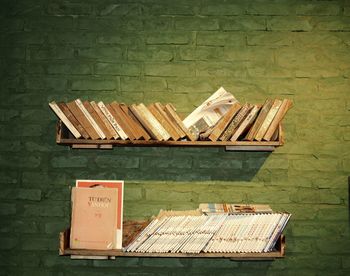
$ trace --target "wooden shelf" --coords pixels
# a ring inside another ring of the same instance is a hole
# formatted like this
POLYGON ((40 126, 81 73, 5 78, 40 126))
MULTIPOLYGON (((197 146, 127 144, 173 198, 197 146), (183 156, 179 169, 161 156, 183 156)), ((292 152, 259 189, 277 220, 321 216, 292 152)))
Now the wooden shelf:
MULTIPOLYGON (((165 257, 188 258, 227 258, 233 260, 273 260, 277 258, 283 258, 285 254, 285 239, 284 234, 280 236, 273 251, 265 253, 200 253, 196 254, 184 253, 145 253, 125 252, 121 250, 94 250, 72 249, 69 246, 70 228, 60 233, 60 239, 59 256, 69 255, 80 256, 83 258, 97 258, 101 256, 116 257, 165 257)), ((125 247, 132 242, 135 237, 147 226, 148 222, 132 222, 128 221, 123 223, 123 246, 125 247)))
POLYGON ((234 141, 236 142, 228 141, 160 141, 152 140, 148 141, 142 140, 102 140, 80 139, 74 138, 64 124, 60 121, 58 121, 56 135, 56 143, 60 145, 66 145, 72 148, 87 149, 111 149, 116 146, 131 146, 154 147, 163 146, 170 147, 174 146, 179 147, 225 147, 225 151, 274 151, 275 148, 284 144, 283 133, 281 125, 279 127, 279 136, 277 141, 234 141))

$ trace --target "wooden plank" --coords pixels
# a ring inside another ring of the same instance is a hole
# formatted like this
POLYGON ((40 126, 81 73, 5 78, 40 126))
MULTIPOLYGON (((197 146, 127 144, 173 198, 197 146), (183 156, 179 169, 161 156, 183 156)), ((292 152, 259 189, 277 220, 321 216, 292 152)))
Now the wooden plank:
MULTIPOLYGON (((152 141, 138 140, 133 141, 125 140, 101 140, 79 139, 70 138, 67 136, 66 127, 60 120, 57 125, 56 142, 61 145, 66 145, 70 146, 75 145, 98 145, 101 147, 102 145, 117 146, 152 146, 150 147, 159 146, 175 146, 184 147, 188 146, 193 147, 218 147, 223 146, 225 147, 230 146, 234 147, 241 146, 246 146, 252 150, 259 150, 259 148, 253 148, 256 146, 270 146, 277 147, 283 144, 281 137, 283 141, 283 132, 281 129, 281 134, 278 141, 160 141, 150 140, 152 141)), ((234 148, 229 149, 234 151, 234 148)))
POLYGON ((255 146, 241 146, 238 145, 234 146, 226 146, 225 149, 227 151, 264 151, 271 152, 275 150, 275 146, 263 146, 259 145, 255 146))

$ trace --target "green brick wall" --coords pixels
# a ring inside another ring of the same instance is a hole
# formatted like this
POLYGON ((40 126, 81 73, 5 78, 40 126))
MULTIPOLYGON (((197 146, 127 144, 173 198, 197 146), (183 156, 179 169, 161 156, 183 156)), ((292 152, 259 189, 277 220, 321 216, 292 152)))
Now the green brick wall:
POLYGON ((350 170, 350 1, 328 1, 258 0, 254 1, 168 0, 2 0, 0 12, 0 140, 0 217, 0 275, 9 275, 224 275, 345 275, 350 273, 350 252, 348 194, 347 178, 350 170), (69 226, 70 206, 70 188, 76 179, 125 179, 125 218, 141 219, 157 213, 161 208, 182 209, 196 208, 200 202, 218 202, 269 203, 274 210, 291 212, 293 216, 286 230, 287 242, 286 259, 269 262, 237 262, 226 260, 123 258, 109 261, 75 260, 58 256, 58 232, 69 226), (111 151, 73 150, 55 144, 55 117, 46 104, 51 100, 67 101, 77 98, 94 100, 150 103, 156 101, 173 102, 180 112, 188 113, 221 86, 233 93, 240 101, 261 102, 268 97, 291 98, 295 105, 284 120, 286 144, 272 153, 226 152, 218 148, 117 148, 111 151))

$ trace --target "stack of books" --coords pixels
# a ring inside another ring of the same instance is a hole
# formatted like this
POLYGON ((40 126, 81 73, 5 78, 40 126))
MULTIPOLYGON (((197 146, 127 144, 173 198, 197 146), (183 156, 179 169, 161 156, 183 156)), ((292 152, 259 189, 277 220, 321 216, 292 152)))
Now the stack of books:
POLYGON ((76 100, 66 103, 53 101, 48 104, 54 112, 76 139, 89 139, 96 140, 101 139, 116 140, 175 141, 195 141, 199 140, 212 141, 235 141, 239 140, 254 141, 278 141, 279 126, 283 118, 292 105, 291 100, 267 99, 263 105, 253 104, 240 104, 234 97, 222 87, 205 101, 183 120, 178 115, 175 108, 171 103, 163 104, 158 102, 146 106, 142 103, 129 105, 115 102, 107 104, 101 102, 76 100))
POLYGON ((204 252, 213 253, 217 252, 226 253, 255 253, 272 252, 277 241, 285 227, 291 215, 287 213, 258 213, 256 214, 228 214, 180 216, 163 216, 155 219, 136 237, 134 241, 124 249, 128 252, 157 253, 199 253, 204 252))

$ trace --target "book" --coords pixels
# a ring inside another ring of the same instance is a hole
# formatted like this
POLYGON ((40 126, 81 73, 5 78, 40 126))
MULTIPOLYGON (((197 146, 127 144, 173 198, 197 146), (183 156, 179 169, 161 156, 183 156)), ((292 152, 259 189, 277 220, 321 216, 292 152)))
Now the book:
POLYGON ((288 99, 284 99, 278 111, 268 128, 265 134, 264 135, 263 139, 267 141, 270 141, 275 132, 278 130, 278 127, 288 110, 293 106, 292 101, 288 99))
POLYGON ((147 119, 148 121, 156 131, 161 136, 162 140, 166 141, 170 139, 170 135, 159 122, 152 114, 147 108, 144 104, 140 103, 137 107, 142 113, 145 117, 146 121, 147 119))
POLYGON ((79 132, 83 138, 88 139, 90 138, 89 134, 88 134, 79 122, 70 111, 66 104, 62 102, 63 103, 57 103, 57 104, 62 111, 66 116, 68 119, 79 132))
POLYGON ((245 118, 235 131, 233 133, 231 139, 230 137, 230 141, 234 141, 238 140, 239 137, 245 133, 245 131, 249 129, 254 122, 260 109, 261 108, 256 105, 253 106, 253 107, 245 118))
POLYGON ((163 116, 158 110, 155 106, 156 105, 152 104, 148 106, 148 109, 152 114, 160 123, 164 128, 170 135, 172 140, 176 141, 180 139, 180 137, 179 135, 173 127, 163 116))
POLYGON ((117 237, 116 228, 118 193, 118 189, 114 188, 82 188, 72 187, 72 210, 71 223, 70 244, 70 248, 75 249, 109 250, 116 248, 117 237))
POLYGON ((50 107, 61 121, 66 125, 68 129, 73 135, 76 139, 80 138, 82 136, 78 130, 77 129, 66 116, 63 111, 59 108, 55 101, 53 101, 49 103, 49 105, 50 107))
POLYGON ((129 117, 129 121, 132 125, 133 128, 137 130, 138 134, 141 135, 140 139, 143 139, 147 141, 151 139, 151 138, 147 132, 139 121, 131 111, 129 107, 125 104, 121 103, 120 106, 124 113, 129 117))
POLYGON ((136 104, 133 104, 129 107, 131 111, 139 121, 146 130, 153 140, 160 140, 160 142, 163 138, 162 137, 154 128, 149 122, 146 118, 146 117, 136 104))
POLYGON ((84 101, 83 104, 85 108, 91 116, 95 122, 104 134, 105 136, 105 138, 109 139, 113 138, 113 135, 106 126, 101 118, 92 106, 90 102, 86 101, 84 101))
POLYGON ((69 109, 74 116, 86 131, 89 135, 91 139, 95 140, 100 139, 100 137, 91 124, 88 120, 75 101, 72 101, 67 103, 66 104, 69 109))
POLYGON ((106 137, 105 135, 99 126, 88 111, 86 109, 84 105, 80 99, 76 99, 75 102, 78 107, 82 112, 91 125, 94 129, 101 139, 106 139, 106 137))
POLYGON ((199 205, 199 209, 204 213, 210 214, 213 213, 227 213, 231 214, 238 213, 272 213, 273 211, 269 205, 253 204, 240 204, 220 203, 202 203, 199 205))
POLYGON ((178 116, 174 107, 170 104, 166 104, 164 108, 166 113, 171 119, 172 121, 176 123, 179 128, 185 133, 189 140, 193 141, 197 140, 195 138, 189 130, 184 124, 180 117, 178 116))
POLYGON ((278 110, 282 103, 282 101, 281 100, 275 99, 263 122, 260 127, 256 133, 254 137, 255 140, 260 141, 261 141, 270 125, 278 110))
POLYGON ((254 138, 259 129, 263 123, 268 113, 271 108, 274 101, 270 99, 267 99, 263 105, 258 115, 258 116, 253 125, 250 129, 244 140, 247 140, 252 141, 254 138))
POLYGON ((186 133, 181 130, 183 129, 181 129, 173 118, 168 116, 169 115, 165 112, 165 108, 161 103, 157 102, 158 103, 154 103, 154 105, 157 109, 158 111, 167 121, 173 128, 177 133, 181 139, 185 137, 186 137, 186 133))
POLYGON ((114 110, 110 110, 110 111, 116 120, 123 130, 130 140, 136 140, 138 135, 134 132, 127 120, 124 113, 119 106, 119 104, 115 101, 109 104, 109 106, 114 110))
POLYGON ((95 101, 91 101, 90 103, 93 108, 97 114, 101 119, 103 123, 108 130, 108 132, 111 134, 114 139, 118 139, 119 137, 118 133, 116 131, 111 124, 104 114, 102 112, 98 105, 95 101))
POLYGON ((237 102, 235 103, 234 103, 226 113, 218 122, 215 126, 214 124, 214 128, 209 136, 209 139, 212 141, 217 141, 221 135, 225 130, 234 117, 240 109, 241 107, 241 105, 237 102))
POLYGON ((117 206, 116 211, 116 217, 117 215, 116 224, 116 242, 115 247, 116 249, 120 249, 122 248, 123 228, 123 209, 124 187, 124 181, 120 180, 76 180, 76 187, 85 188, 93 188, 99 186, 106 188, 114 188, 118 190, 117 206))
POLYGON ((113 127, 118 135, 122 140, 126 140, 127 138, 126 134, 124 132, 121 128, 119 124, 117 122, 114 117, 109 110, 105 104, 101 101, 97 103, 100 109, 105 116, 113 127))
POLYGON ((190 114, 183 120, 183 123, 187 129, 196 129, 195 125, 199 122, 203 125, 202 120, 206 124, 208 128, 216 124, 219 120, 229 109, 233 104, 237 102, 237 101, 233 95, 225 90, 223 87, 221 87, 207 99, 190 114))
POLYGON ((118 129, 117 131, 119 135, 123 140, 132 139, 133 137, 130 138, 123 128, 121 124, 120 123, 122 120, 118 115, 114 109, 111 104, 106 104, 105 106, 106 108, 109 112, 113 118, 115 122, 118 127, 118 129))
POLYGON ((239 111, 234 117, 224 132, 219 139, 219 140, 224 141, 228 141, 232 135, 235 130, 244 119, 252 107, 250 104, 247 103, 242 106, 242 107, 239 111))

